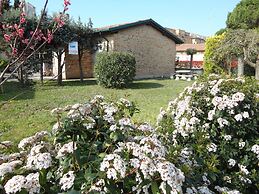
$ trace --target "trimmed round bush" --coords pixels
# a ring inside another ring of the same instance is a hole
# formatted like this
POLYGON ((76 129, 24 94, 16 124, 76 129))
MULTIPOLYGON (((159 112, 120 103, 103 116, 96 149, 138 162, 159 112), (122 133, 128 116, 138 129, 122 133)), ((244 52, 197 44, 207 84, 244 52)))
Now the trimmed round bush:
POLYGON ((103 86, 107 88, 123 88, 128 86, 133 80, 135 76, 136 68, 135 64, 136 64, 135 58, 131 54, 118 52, 103 52, 97 54, 95 66, 95 75, 97 79, 99 85, 103 86))
POLYGON ((259 171, 258 167, 259 157, 259 98, 258 100, 259 88, 257 82, 250 78, 223 79, 215 75, 213 75, 199 82, 195 82, 191 87, 187 87, 180 95, 177 99, 169 103, 167 110, 162 110, 158 118, 158 123, 166 141, 171 154, 171 162, 183 171, 185 176, 184 192, 191 193, 258 193, 259 189, 259 171))

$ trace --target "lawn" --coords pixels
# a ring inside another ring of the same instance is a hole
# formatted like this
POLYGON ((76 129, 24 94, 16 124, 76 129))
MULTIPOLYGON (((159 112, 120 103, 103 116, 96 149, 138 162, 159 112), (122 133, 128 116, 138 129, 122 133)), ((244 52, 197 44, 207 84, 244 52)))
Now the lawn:
POLYGON ((146 121, 155 124, 157 116, 161 107, 166 107, 169 101, 173 99, 187 86, 191 84, 191 82, 170 80, 166 79, 160 80, 151 79, 147 80, 136 81, 127 89, 115 90, 117 89, 106 89, 101 87, 96 84, 95 80, 88 80, 83 83, 75 81, 70 81, 64 82, 64 86, 58 87, 55 82, 48 82, 43 86, 37 83, 31 87, 23 88, 19 87, 18 83, 14 82, 9 82, 5 87, 5 93, 0 95, 0 140, 10 140, 17 142, 21 139, 34 133, 41 130, 51 130, 52 126, 56 119, 51 116, 50 111, 54 108, 76 103, 84 103, 97 94, 101 94, 108 100, 117 100, 122 97, 135 102, 140 111, 133 119, 136 121, 146 121), (9 100, 16 96, 16 98, 10 101, 9 100))

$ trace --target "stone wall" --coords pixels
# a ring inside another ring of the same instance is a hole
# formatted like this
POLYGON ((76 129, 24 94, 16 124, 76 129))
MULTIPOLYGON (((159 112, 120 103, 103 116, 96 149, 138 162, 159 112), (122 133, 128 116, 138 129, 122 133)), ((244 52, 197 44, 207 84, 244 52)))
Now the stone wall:
POLYGON ((174 73, 175 69, 175 64, 176 46, 174 41, 163 35, 159 31, 152 27, 148 25, 142 25, 140 26, 134 27, 119 31, 118 33, 113 34, 114 50, 117 51, 128 52, 134 55, 136 59, 136 78, 147 78, 156 77, 169 76, 174 73))

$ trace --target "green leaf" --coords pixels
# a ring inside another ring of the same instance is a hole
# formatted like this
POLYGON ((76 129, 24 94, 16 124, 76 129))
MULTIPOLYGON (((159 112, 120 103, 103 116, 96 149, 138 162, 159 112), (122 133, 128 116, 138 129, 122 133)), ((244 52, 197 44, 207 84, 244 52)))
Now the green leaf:
POLYGON ((151 184, 151 189, 153 194, 159 194, 159 189, 157 184, 158 183, 153 181, 151 184))

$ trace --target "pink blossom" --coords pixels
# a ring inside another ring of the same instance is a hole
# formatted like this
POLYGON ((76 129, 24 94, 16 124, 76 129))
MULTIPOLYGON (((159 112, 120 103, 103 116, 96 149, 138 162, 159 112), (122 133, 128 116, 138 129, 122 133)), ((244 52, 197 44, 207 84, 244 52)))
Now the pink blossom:
POLYGON ((23 43, 27 45, 29 43, 29 39, 26 39, 22 40, 23 43))
POLYGON ((11 38, 11 36, 6 34, 4 34, 4 38, 6 42, 10 42, 11 38))
POLYGON ((26 22, 26 19, 23 17, 20 18, 20 23, 22 24, 26 22))
POLYGON ((19 37, 22 38, 24 34, 24 30, 25 29, 21 28, 17 30, 19 37))
POLYGON ((64 0, 64 6, 66 7, 70 5, 71 5, 70 0, 64 0))
POLYGON ((49 31, 48 30, 47 41, 48 43, 52 43, 51 42, 53 38, 53 34, 49 31))
POLYGON ((18 52, 17 48, 12 47, 12 53, 13 55, 17 55, 17 50, 18 52))

